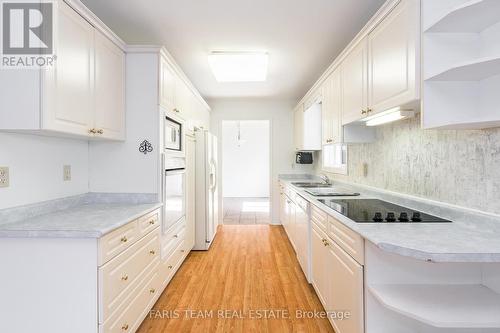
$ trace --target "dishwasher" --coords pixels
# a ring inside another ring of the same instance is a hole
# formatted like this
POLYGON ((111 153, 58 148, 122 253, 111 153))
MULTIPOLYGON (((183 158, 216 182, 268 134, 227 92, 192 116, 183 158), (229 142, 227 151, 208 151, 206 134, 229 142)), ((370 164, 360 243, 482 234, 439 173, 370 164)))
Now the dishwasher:
POLYGON ((309 216, 310 205, 308 201, 298 195, 296 197, 296 222, 295 229, 296 251, 298 260, 303 271, 309 283, 310 281, 310 271, 311 273, 310 256, 311 251, 310 248, 310 240, 311 228, 309 216))

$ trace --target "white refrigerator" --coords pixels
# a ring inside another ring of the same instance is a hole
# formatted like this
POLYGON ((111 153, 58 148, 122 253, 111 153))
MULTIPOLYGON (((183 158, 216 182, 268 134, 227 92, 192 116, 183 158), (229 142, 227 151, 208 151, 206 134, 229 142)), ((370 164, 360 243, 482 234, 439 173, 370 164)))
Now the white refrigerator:
POLYGON ((196 137, 196 229, 196 238, 194 250, 209 250, 217 231, 219 217, 218 206, 218 177, 217 154, 217 137, 205 130, 196 130, 196 137))

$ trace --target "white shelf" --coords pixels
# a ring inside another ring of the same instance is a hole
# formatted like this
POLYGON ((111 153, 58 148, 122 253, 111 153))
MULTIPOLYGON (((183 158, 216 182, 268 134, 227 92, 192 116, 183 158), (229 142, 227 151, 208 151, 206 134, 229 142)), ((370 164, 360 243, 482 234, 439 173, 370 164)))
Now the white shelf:
POLYGON ((483 285, 373 285, 368 287, 369 292, 385 307, 395 312, 436 328, 456 328, 471 329, 500 328, 500 295, 483 285))
POLYGON ((500 75, 500 57, 490 57, 488 58, 483 58, 473 61, 456 64, 452 67, 439 73, 433 74, 424 79, 427 81, 479 81, 495 75, 500 75))
POLYGON ((478 33, 490 26, 500 22, 500 1, 496 0, 472 0, 454 8, 441 17, 438 21, 426 29, 425 32, 463 32, 478 33))

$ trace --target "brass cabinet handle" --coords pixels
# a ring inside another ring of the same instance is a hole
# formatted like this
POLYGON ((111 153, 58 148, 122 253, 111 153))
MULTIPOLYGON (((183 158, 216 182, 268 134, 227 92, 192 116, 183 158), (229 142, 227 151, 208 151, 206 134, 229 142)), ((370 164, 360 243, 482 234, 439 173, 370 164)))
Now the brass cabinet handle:
POLYGON ((178 235, 176 234, 172 237, 177 238, 178 238, 178 235))
POLYGON ((176 108, 174 108, 173 111, 177 113, 178 113, 180 112, 181 111, 176 108))
POLYGON ((125 276, 122 276, 121 280, 123 281, 127 281, 128 279, 128 275, 123 275, 125 276))
POLYGON ((150 250, 149 252, 152 256, 153 255, 156 253, 154 250, 150 250))
POLYGON ((155 292, 155 289, 153 288, 152 288, 148 291, 152 294, 156 293, 155 292))
POLYGON ((149 223, 150 225, 154 225, 155 224, 155 220, 150 220, 149 223))
POLYGON ((361 113, 363 115, 365 115, 369 112, 366 110, 362 110, 361 113))
POLYGON ((170 265, 169 264, 168 269, 172 269, 173 267, 174 266, 170 265))
POLYGON ((128 241, 127 237, 125 236, 121 238, 121 242, 125 243, 126 242, 128 241))
POLYGON ((96 134, 97 133, 96 129, 92 128, 91 130, 90 128, 88 132, 91 134, 96 134))
POLYGON ((372 109, 368 108, 367 111, 367 113, 369 113, 373 111, 372 109))
POLYGON ((182 248, 180 252, 183 253, 186 251, 183 249, 182 248))
POLYGON ((125 331, 129 329, 129 325, 128 324, 124 324, 121 329, 125 331))
POLYGON ((100 129, 96 131, 97 134, 101 134, 101 136, 104 132, 103 129, 100 129))

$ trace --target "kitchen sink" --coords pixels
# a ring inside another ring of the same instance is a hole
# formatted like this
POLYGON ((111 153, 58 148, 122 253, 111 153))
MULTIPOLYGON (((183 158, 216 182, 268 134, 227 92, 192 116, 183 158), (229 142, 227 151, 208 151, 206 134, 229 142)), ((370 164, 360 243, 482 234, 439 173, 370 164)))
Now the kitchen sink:
POLYGON ((295 182, 291 184, 302 188, 328 188, 333 187, 331 186, 333 185, 322 182, 295 182))

